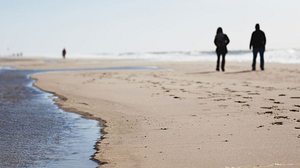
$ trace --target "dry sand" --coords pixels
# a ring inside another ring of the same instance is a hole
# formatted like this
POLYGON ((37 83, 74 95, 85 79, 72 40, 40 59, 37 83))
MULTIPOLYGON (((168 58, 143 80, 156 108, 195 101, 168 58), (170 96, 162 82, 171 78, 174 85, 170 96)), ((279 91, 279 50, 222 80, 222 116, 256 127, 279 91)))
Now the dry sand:
POLYGON ((112 71, 56 72, 33 75, 38 79, 37 86, 43 89, 65 97, 56 101, 64 108, 72 109, 90 117, 104 120, 106 125, 104 138, 98 145, 99 150, 95 158, 105 163, 101 168, 217 168, 247 168, 260 167, 300 168, 300 72, 299 65, 266 64, 266 71, 249 71, 251 63, 227 63, 226 72, 214 72, 214 63, 210 62, 163 63, 134 61, 84 60, 61 61, 57 60, 28 60, 15 63, 8 61, 2 61, 2 64, 11 65, 13 64, 20 68, 60 68, 133 66, 157 66, 163 69, 152 71, 132 71, 118 70, 112 71))

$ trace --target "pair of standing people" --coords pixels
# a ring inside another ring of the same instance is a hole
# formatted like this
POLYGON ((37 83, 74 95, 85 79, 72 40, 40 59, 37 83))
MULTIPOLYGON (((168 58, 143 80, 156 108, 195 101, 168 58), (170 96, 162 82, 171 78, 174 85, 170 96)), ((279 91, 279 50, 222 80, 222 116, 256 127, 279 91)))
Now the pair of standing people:
MULTIPOLYGON (((249 45, 250 51, 252 48, 253 55, 252 70, 255 71, 256 69, 256 61, 257 55, 259 52, 260 56, 260 66, 261 70, 264 70, 264 54, 266 42, 266 38, 264 32, 260 30, 260 28, 259 24, 256 24, 255 29, 256 29, 252 34, 250 42, 250 47, 249 45)), ((228 51, 227 49, 227 45, 228 45, 230 41, 227 35, 223 33, 223 31, 221 27, 217 28, 217 33, 214 40, 214 44, 216 45, 217 63, 216 70, 219 71, 220 69, 220 60, 222 56, 221 66, 221 70, 225 72, 225 57, 228 51)))

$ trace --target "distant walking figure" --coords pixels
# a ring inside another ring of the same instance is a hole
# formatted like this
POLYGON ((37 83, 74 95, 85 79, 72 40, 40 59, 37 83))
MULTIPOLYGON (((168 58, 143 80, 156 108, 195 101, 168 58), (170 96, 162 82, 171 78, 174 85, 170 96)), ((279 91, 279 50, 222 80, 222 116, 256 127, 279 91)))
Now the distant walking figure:
POLYGON ((220 27, 217 29, 217 33, 214 40, 214 44, 215 44, 217 48, 216 47, 217 61, 216 70, 219 71, 220 63, 220 59, 221 55, 222 57, 221 67, 222 71, 225 71, 225 57, 228 51, 227 49, 227 45, 228 45, 230 41, 227 35, 223 33, 223 31, 221 27, 220 27))
POLYGON ((67 54, 65 47, 62 51, 62 56, 64 60, 66 56, 66 52, 67 54))
POLYGON ((264 32, 260 30, 260 25, 258 24, 256 24, 255 29, 256 29, 252 34, 250 42, 250 51, 252 47, 253 54, 253 58, 252 69, 254 72, 256 69, 256 61, 257 55, 259 52, 260 56, 260 66, 261 70, 264 70, 264 56, 266 41, 266 37, 264 32))

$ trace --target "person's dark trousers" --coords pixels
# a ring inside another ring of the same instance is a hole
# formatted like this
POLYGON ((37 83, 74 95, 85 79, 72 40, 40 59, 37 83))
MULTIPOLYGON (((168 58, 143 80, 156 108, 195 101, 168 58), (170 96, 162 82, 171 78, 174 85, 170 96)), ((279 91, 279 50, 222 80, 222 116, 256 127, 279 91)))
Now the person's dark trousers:
POLYGON ((256 70, 256 61, 257 55, 259 52, 260 56, 260 66, 261 70, 264 70, 264 53, 265 49, 263 48, 254 48, 253 51, 253 57, 252 70, 256 70))
POLYGON ((223 72, 224 70, 225 72, 225 55, 227 54, 221 54, 217 53, 217 63, 216 70, 219 71, 220 69, 219 70, 220 64, 220 57, 222 56, 221 68, 223 72))

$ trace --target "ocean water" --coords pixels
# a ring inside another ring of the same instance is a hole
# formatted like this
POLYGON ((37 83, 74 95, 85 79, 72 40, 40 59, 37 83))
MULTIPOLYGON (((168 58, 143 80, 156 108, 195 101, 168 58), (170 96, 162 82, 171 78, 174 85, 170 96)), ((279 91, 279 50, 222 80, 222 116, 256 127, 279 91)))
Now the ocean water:
MULTIPOLYGON (((113 53, 84 53, 80 54, 72 53, 68 53, 67 58, 84 59, 128 59, 132 60, 133 59, 151 61, 173 61, 177 62, 194 61, 211 61, 216 62, 216 55, 214 51, 163 51, 161 52, 135 52, 113 53)), ((275 50, 267 50, 265 53, 265 61, 268 62, 277 63, 300 64, 300 49, 277 49, 275 50)), ((252 52, 249 50, 230 50, 226 57, 226 61, 234 61, 241 62, 252 61, 252 52)), ((59 53, 53 54, 29 53, 25 53, 23 57, 48 58, 57 58, 61 59, 61 53, 57 52, 59 53)), ((1 58, 1 52, 0 55, 1 58)))
MULTIPOLYGON (((84 59, 127 59, 131 60, 133 59, 151 61, 173 61, 177 62, 194 61, 211 61, 216 62, 216 55, 214 51, 163 51, 161 52, 135 52, 113 53, 84 53, 80 54, 72 53, 68 53, 67 58, 84 59)), ((300 49, 277 49, 275 50, 266 50, 265 55, 265 61, 268 62, 277 63, 300 64, 300 49)), ((230 50, 226 57, 226 61, 247 62, 252 61, 252 52, 249 50, 230 50)), ((61 59, 61 53, 57 52, 56 54, 25 53, 23 57, 46 58, 56 58, 61 59)), ((0 55, 1 58, 1 52, 0 55)))
MULTIPOLYGON (((134 52, 113 54, 114 53, 104 53, 85 55, 76 55, 73 57, 82 58, 88 58, 115 59, 139 59, 153 61, 175 61, 179 62, 190 61, 216 61, 216 55, 214 51, 173 51, 171 52, 144 52, 138 53, 134 52)), ((267 50, 265 53, 265 62, 282 63, 300 63, 300 49, 289 49, 285 50, 267 50)), ((229 51, 226 57, 226 61, 234 61, 241 62, 252 61, 252 52, 249 50, 245 51, 241 50, 239 51, 229 51)))
POLYGON ((63 111, 53 102, 54 96, 31 86, 33 82, 29 75, 37 71, 15 70, 7 67, 5 68, 0 68, 0 158, 0 168, 66 168, 70 167, 87 168, 94 168, 99 165, 90 158, 95 152, 94 146, 99 137, 101 136, 99 122, 83 118, 79 115, 63 111))

